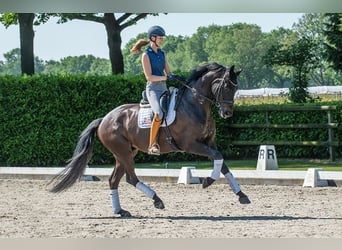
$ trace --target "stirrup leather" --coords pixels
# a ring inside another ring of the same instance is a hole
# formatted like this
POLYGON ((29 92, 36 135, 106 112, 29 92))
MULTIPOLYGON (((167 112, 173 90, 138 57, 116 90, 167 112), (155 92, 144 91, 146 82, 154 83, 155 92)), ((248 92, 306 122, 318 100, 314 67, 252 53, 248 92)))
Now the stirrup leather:
POLYGON ((149 147, 148 150, 148 154, 153 155, 160 155, 160 148, 158 144, 156 143, 155 143, 149 147))

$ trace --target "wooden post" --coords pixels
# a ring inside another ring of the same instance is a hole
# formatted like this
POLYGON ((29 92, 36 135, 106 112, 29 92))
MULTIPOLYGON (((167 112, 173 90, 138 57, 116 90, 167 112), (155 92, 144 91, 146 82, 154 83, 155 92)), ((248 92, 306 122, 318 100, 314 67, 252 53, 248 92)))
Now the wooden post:
MULTIPOLYGON (((333 130, 330 126, 328 129, 328 135, 329 151, 330 161, 335 161, 335 154, 334 147, 332 145, 334 135, 333 134, 333 130)), ((328 124, 332 123, 332 119, 330 110, 327 111, 328 120, 328 124)))
POLYGON ((266 124, 267 127, 266 128, 267 137, 266 137, 268 142, 269 140, 270 142, 269 127, 270 123, 269 122, 269 114, 267 110, 266 111, 266 115, 265 113, 266 117, 266 122, 265 120, 266 124))

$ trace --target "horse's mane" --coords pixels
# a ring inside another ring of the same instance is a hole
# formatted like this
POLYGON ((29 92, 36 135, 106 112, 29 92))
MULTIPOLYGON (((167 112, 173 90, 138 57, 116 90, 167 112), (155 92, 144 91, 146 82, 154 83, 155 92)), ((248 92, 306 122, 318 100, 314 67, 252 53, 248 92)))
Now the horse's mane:
MULTIPOLYGON (((208 63, 198 67, 191 71, 190 75, 187 80, 187 83, 190 83, 191 81, 195 81, 206 73, 213 70, 217 70, 225 67, 217 63, 213 62, 214 63, 208 63)), ((183 85, 179 90, 177 96, 177 98, 175 108, 176 110, 178 106, 180 101, 181 100, 184 93, 187 88, 187 85, 183 85)))
POLYGON ((216 70, 222 68, 223 66, 217 63, 213 62, 214 63, 208 63, 203 65, 196 68, 191 72, 189 77, 188 78, 188 82, 190 82, 194 80, 196 80, 203 75, 209 71, 216 70))

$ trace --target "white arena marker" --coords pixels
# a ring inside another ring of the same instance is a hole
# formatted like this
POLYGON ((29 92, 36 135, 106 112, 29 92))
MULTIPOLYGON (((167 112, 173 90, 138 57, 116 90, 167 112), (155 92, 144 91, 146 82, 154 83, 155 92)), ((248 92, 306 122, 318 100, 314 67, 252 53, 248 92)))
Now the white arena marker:
POLYGON ((187 184, 200 184, 200 179, 197 177, 192 177, 192 176, 191 170, 196 168, 194 167, 182 167, 180 171, 180 172, 177 184, 178 183, 187 184))
POLYGON ((278 165, 276 153, 274 145, 260 145, 259 153, 258 157, 257 168, 255 169, 263 171, 266 170, 278 170, 278 165))
POLYGON ((324 170, 320 168, 309 168, 307 171, 307 173, 304 180, 303 187, 321 187, 328 186, 328 181, 326 180, 321 180, 319 177, 318 172, 324 170))

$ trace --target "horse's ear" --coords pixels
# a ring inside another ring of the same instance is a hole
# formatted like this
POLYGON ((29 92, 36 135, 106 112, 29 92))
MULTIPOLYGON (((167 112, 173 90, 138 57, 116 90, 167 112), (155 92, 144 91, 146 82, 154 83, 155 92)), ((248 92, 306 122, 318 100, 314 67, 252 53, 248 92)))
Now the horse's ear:
POLYGON ((235 65, 232 65, 230 68, 230 74, 232 75, 234 73, 234 69, 235 65))
POLYGON ((244 70, 242 69, 239 70, 235 73, 237 77, 238 76, 240 75, 240 73, 244 70))

